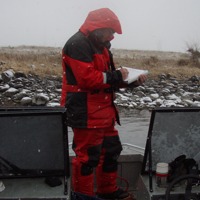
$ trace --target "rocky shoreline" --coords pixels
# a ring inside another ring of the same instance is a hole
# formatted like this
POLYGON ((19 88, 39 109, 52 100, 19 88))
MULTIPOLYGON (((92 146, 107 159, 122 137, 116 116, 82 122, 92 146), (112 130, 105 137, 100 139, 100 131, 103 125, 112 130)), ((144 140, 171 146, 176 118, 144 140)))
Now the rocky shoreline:
MULTIPOLYGON (((193 76, 187 80, 178 80, 168 74, 163 74, 158 76, 158 80, 149 80, 143 85, 136 88, 132 88, 120 89, 120 91, 116 93, 116 98, 115 103, 120 107, 132 109, 151 109, 157 107, 200 107, 200 76, 193 76)), ((62 81, 60 77, 54 76, 42 78, 36 75, 29 74, 27 75, 22 72, 15 72, 12 69, 4 71, 0 74, 0 103, 1 107, 32 106, 59 106, 61 90, 62 81)))

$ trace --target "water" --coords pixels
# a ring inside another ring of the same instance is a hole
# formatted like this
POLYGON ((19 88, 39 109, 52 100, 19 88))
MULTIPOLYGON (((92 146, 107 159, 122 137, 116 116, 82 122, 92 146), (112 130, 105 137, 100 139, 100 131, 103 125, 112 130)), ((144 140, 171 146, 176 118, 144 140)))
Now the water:
MULTIPOLYGON (((120 110, 120 116, 121 126, 117 125, 116 128, 118 129, 120 137, 122 143, 127 143, 139 146, 145 148, 146 140, 147 137, 150 120, 150 116, 151 114, 149 111, 145 110, 131 110, 123 109, 125 110, 120 110)), ((71 142, 73 137, 73 134, 71 129, 69 129, 69 142, 71 142)))
POLYGON ((135 110, 131 111, 121 112, 120 115, 121 126, 117 125, 116 128, 118 129, 120 137, 122 143, 129 143, 141 147, 145 148, 146 140, 148 132, 150 120, 150 115, 152 114, 148 111, 144 111, 135 110))

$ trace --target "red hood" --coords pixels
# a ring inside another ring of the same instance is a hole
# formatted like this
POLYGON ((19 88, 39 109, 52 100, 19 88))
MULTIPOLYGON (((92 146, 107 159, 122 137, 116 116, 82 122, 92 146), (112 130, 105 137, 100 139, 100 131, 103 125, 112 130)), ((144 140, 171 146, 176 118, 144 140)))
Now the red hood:
POLYGON ((81 25, 80 31, 87 35, 88 33, 100 28, 112 28, 116 33, 121 34, 122 34, 121 26, 118 17, 110 9, 106 8, 102 8, 89 12, 89 13, 85 21, 82 26, 81 25))

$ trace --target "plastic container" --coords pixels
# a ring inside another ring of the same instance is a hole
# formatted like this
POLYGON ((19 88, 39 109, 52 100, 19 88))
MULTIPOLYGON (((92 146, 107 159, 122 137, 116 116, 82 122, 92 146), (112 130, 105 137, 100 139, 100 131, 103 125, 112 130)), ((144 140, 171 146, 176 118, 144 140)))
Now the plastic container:
POLYGON ((157 163, 156 168, 156 183, 158 187, 166 187, 167 185, 167 181, 169 169, 169 167, 168 163, 157 163))

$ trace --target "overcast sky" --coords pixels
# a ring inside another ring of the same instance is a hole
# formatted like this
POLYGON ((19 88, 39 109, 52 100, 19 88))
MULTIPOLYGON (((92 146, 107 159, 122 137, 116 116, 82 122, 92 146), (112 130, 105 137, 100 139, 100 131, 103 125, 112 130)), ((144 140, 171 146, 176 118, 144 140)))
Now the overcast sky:
POLYGON ((103 7, 107 7, 114 11, 118 16, 122 26, 123 35, 115 35, 115 38, 112 42, 112 48, 118 48, 140 50, 148 50, 171 51, 185 52, 188 45, 200 45, 200 0, 0 0, 0 46, 9 46, 30 45, 45 46, 62 47, 68 38, 77 31, 84 21, 89 11, 103 7))

